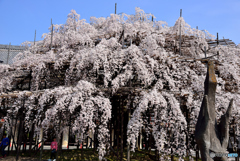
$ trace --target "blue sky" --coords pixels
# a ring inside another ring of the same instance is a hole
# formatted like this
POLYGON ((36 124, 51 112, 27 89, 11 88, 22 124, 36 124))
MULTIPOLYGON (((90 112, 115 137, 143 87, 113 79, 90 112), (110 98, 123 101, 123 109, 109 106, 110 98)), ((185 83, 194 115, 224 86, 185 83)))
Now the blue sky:
POLYGON ((106 17, 113 13, 115 8, 115 3, 117 3, 117 13, 123 12, 129 14, 135 14, 135 7, 139 7, 147 13, 155 14, 156 20, 162 20, 167 22, 169 26, 173 26, 179 15, 180 9, 183 9, 183 16, 185 20, 191 27, 196 28, 197 25, 200 30, 206 29, 215 36, 218 31, 220 38, 227 38, 233 40, 236 44, 240 44, 240 0, 202 0, 200 1, 194 0, 121 0, 0 0, 0 44, 6 44, 19 45, 25 41, 34 41, 34 33, 37 29, 37 34, 36 39, 41 40, 42 33, 47 33, 51 23, 51 17, 54 24, 64 24, 66 21, 68 13, 73 9, 79 14, 81 15, 80 19, 86 19, 88 23, 91 16, 98 17, 106 17))

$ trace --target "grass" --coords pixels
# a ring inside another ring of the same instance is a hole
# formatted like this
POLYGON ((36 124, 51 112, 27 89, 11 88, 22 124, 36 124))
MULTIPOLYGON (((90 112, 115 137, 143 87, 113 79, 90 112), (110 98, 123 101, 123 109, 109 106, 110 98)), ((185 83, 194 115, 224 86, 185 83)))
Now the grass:
MULTIPOLYGON (((83 149, 83 156, 82 155, 81 157, 82 149, 75 149, 73 150, 62 150, 62 152, 59 157, 60 159, 60 161, 75 161, 79 160, 80 161, 82 157, 83 157, 83 160, 88 161, 98 161, 98 152, 93 150, 94 149, 83 149)), ((131 161, 154 161, 155 159, 155 152, 153 151, 149 152, 144 150, 137 151, 137 149, 135 152, 131 152, 131 161)), ((111 151, 109 154, 104 157, 108 160, 106 161, 116 161, 117 159, 117 158, 111 151)), ((51 154, 51 151, 49 150, 43 150, 42 159, 49 159, 51 154)), ((123 161, 126 161, 127 159, 127 151, 128 150, 124 149, 123 157, 123 161)), ((25 157, 29 157, 32 155, 27 152, 25 153, 21 153, 20 156, 25 157)), ((38 154, 33 158, 39 159, 40 154, 38 151, 38 154)), ((174 161, 178 161, 178 157, 176 156, 174 156, 174 161)), ((187 156, 184 160, 187 161, 189 160, 187 156)))

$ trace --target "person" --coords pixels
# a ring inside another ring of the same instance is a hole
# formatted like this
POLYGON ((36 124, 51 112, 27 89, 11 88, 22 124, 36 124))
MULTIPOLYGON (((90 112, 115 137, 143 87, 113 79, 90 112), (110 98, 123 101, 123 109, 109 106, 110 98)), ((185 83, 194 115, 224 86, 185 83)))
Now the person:
POLYGON ((51 144, 51 151, 52 149, 51 154, 51 159, 56 158, 56 154, 58 146, 57 141, 56 143, 56 138, 54 138, 52 143, 51 144))
POLYGON ((3 134, 3 138, 1 143, 0 146, 2 148, 1 151, 2 157, 1 158, 7 157, 6 156, 5 148, 9 145, 9 138, 5 136, 7 135, 5 134, 3 134))

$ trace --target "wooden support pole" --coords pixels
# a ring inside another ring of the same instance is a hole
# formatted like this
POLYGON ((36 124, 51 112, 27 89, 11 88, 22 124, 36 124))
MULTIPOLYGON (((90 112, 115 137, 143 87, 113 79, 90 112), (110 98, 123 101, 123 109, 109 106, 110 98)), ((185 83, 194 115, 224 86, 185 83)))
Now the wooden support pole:
MULTIPOLYGON (((233 123, 233 127, 234 141, 234 146, 236 143, 236 139, 235 128, 236 124, 235 126, 236 122, 235 124, 235 119, 234 117, 233 123)), ((233 145, 233 152, 236 153, 237 153, 238 145, 235 149, 233 145)), ((235 161, 237 161, 238 158, 236 156, 235 161)))
POLYGON ((51 42, 50 51, 52 48, 52 43, 53 33, 53 29, 52 18, 51 20, 51 42))
MULTIPOLYGON (((62 142, 62 138, 61 140, 62 136, 62 132, 60 135, 60 139, 58 136, 59 136, 57 133, 57 137, 58 149, 56 155, 56 161, 60 161, 59 155, 61 154, 62 142)), ((59 116, 60 120, 58 126, 59 129, 58 129, 60 132, 61 123, 62 119, 61 121, 61 116, 62 116, 60 112, 60 118, 59 116)))
POLYGON ((18 136, 17 143, 17 147, 16 151, 17 151, 16 157, 16 161, 18 161, 19 156, 20 152, 20 150, 22 139, 23 124, 23 120, 22 122, 23 118, 21 116, 20 118, 20 122, 18 130, 18 136))
POLYGON ((124 108, 123 103, 123 99, 122 96, 120 102, 121 100, 121 159, 120 160, 122 161, 123 159, 123 135, 124 131, 123 130, 124 122, 123 118, 124 120, 124 108))
POLYGON ((34 124, 32 124, 32 126, 29 136, 30 141, 29 148, 30 154, 32 150, 32 144, 34 132, 34 124))
MULTIPOLYGON (((130 143, 127 143, 127 161, 130 161, 130 143)), ((128 113, 128 123, 130 121, 131 113, 131 107, 129 104, 128 113)), ((130 86, 131 88, 131 83, 130 86)), ((127 100, 130 101, 132 100, 127 100)), ((131 93, 130 92, 130 94, 131 94, 131 93)), ((131 97, 130 96, 130 98, 131 98, 131 97)))
POLYGON ((7 65, 9 62, 9 57, 10 53, 11 41, 9 44, 8 50, 7 61, 7 65))
POLYGON ((123 23, 123 28, 122 41, 122 49, 124 49, 124 25, 123 23))
MULTIPOLYGON (((148 149, 147 149, 149 152, 150 155, 151 149, 151 129, 150 132, 148 140, 148 149)), ((149 108, 148 119, 148 124, 152 125, 151 124, 151 111, 149 108)))
POLYGON ((70 137, 71 129, 71 115, 70 118, 69 123, 68 136, 68 142, 67 149, 69 150, 70 137))
POLYGON ((205 45, 204 48, 205 58, 207 58, 206 47, 205 45))
MULTIPOLYGON (((40 154, 40 159, 38 160, 42 161, 42 156, 43 150, 44 142, 42 139, 42 142, 40 154)), ((41 138, 43 139, 43 137, 41 138)))
POLYGON ((199 149, 197 145, 196 150, 196 161, 198 161, 199 157, 199 149))
MULTIPOLYGON (((120 121, 117 121, 117 128, 118 126, 117 131, 117 156, 119 156, 119 143, 120 129, 120 121)), ((119 101, 118 112, 118 116, 117 114, 118 119, 117 120, 121 119, 119 117, 119 116, 121 109, 120 111, 121 105, 120 100, 117 101, 119 101)))
POLYGON ((13 124, 13 115, 12 117, 12 124, 10 130, 10 137, 8 137, 9 139, 8 154, 9 154, 10 147, 12 135, 13 126, 12 128, 13 124))
POLYGON ((146 152, 148 148, 147 139, 147 134, 145 129, 144 138, 144 153, 146 156, 146 152))
MULTIPOLYGON (((27 134, 24 130, 24 142, 23 146, 24 144, 23 148, 23 152, 26 152, 27 142, 27 134)), ((24 125, 23 127, 25 127, 25 122, 24 125)))
POLYGON ((112 124, 111 119, 109 124, 110 134, 110 147, 112 147, 112 124))
POLYGON ((88 145, 89 141, 88 143, 88 138, 87 136, 86 143, 86 150, 88 147, 88 145))
POLYGON ((36 37, 36 29, 35 31, 34 41, 34 45, 35 45, 36 37))
POLYGON ((141 144, 140 140, 141 130, 138 131, 140 131, 137 139, 137 149, 140 150, 140 144, 141 144))
MULTIPOLYGON (((80 139, 82 139, 82 143, 81 156, 81 160, 83 161, 84 160, 83 151, 83 146, 84 142, 83 141, 83 137, 80 139)), ((83 135, 82 134, 82 136, 83 136, 83 135)))
POLYGON ((189 156, 189 140, 188 136, 189 132, 189 119, 188 114, 189 116, 188 112, 189 112, 187 107, 185 107, 186 111, 186 116, 187 128, 186 141, 186 153, 188 158, 189 156))
POLYGON ((18 112, 20 115, 19 120, 20 118, 20 122, 18 130, 18 136, 17 143, 17 147, 16 151, 17 151, 16 157, 16 161, 18 161, 19 153, 20 155, 20 150, 22 139, 22 134, 24 130, 24 121, 23 123, 24 117, 25 99, 24 97, 22 104, 22 106, 18 112))
MULTIPOLYGON (((17 118, 15 118, 15 127, 14 127, 14 133, 12 138, 13 138, 12 147, 11 147, 11 151, 13 151, 13 143, 14 143, 14 145, 16 147, 15 134, 16 134, 16 128, 17 128, 17 118)), ((15 148, 16 149, 16 148, 15 148)))
MULTIPOLYGON (((179 45, 179 53, 181 56, 181 21, 180 23, 180 31, 178 32, 180 32, 179 45)), ((182 17, 182 9, 180 9, 180 17, 182 17)))
POLYGON ((217 45, 219 45, 219 41, 218 34, 217 32, 217 45))

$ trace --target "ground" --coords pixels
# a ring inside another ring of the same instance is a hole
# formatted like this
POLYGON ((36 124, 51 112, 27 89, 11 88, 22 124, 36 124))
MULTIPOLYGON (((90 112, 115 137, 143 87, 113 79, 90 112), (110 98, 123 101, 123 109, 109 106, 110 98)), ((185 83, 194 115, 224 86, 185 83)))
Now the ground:
MULTIPOLYGON (((59 156, 61 159, 61 161, 75 161, 80 160, 82 159, 81 154, 82 152, 83 154, 83 160, 90 161, 98 161, 98 155, 96 150, 94 153, 93 149, 83 149, 83 153, 81 148, 78 150, 63 150, 60 156, 59 156)), ((149 155, 148 151, 140 150, 142 151, 136 151, 135 153, 131 152, 131 161, 151 161, 155 160, 155 153, 153 150, 149 155)), ((21 153, 21 156, 20 156, 18 161, 38 161, 39 159, 39 153, 33 157, 29 157, 30 155, 26 153, 21 153)), ((41 161, 47 161, 50 157, 50 151, 48 150, 44 150, 43 153, 42 158, 43 160, 41 161)), ((0 161, 15 161, 17 157, 9 155, 8 157, 0 159, 0 161)), ((117 159, 112 152, 109 155, 105 157, 107 161, 114 161, 117 159)), ((123 157, 124 157, 123 161, 126 161, 127 155, 127 151, 125 148, 123 157)), ((179 159, 176 157, 174 157, 174 160, 176 161, 179 159)), ((188 158, 185 158, 186 161, 188 161, 188 158)))

